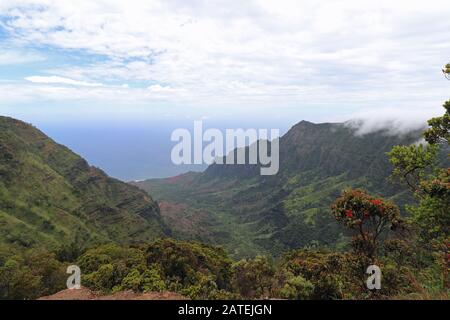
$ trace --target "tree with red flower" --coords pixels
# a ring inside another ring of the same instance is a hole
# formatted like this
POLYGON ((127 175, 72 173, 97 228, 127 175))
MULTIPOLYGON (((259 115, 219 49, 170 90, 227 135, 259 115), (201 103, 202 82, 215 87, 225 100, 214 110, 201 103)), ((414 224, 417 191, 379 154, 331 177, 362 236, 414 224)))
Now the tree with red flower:
POLYGON ((394 204, 383 199, 374 197, 362 190, 345 190, 339 198, 332 204, 332 211, 336 219, 349 228, 356 231, 354 242, 358 244, 355 249, 363 253, 370 258, 375 258, 379 239, 381 234, 389 229, 394 230, 400 225, 402 221, 399 208, 394 204))

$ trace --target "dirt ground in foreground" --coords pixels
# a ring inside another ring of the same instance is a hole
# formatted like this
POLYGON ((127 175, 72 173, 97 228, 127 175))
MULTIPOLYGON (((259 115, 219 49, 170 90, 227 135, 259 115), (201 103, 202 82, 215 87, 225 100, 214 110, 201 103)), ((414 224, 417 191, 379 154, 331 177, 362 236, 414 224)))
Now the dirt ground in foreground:
POLYGON ((125 291, 119 292, 109 295, 100 295, 86 288, 79 289, 67 289, 59 292, 53 295, 42 297, 37 300, 187 300, 187 298, 179 294, 171 292, 159 292, 139 293, 135 293, 132 291, 125 291))

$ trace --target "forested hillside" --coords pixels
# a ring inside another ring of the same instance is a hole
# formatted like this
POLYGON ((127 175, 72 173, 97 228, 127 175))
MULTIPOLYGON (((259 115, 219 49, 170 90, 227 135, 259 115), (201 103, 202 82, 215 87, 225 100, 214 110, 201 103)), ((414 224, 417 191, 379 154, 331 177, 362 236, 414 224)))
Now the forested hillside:
POLYGON ((109 177, 101 170, 91 166, 83 159, 65 147, 56 143, 37 129, 26 123, 10 118, 0 117, 0 243, 19 250, 35 247, 58 249, 74 246, 80 249, 88 245, 103 243, 111 241, 124 244, 151 240, 170 234, 170 230, 162 221, 158 205, 149 195, 135 187, 109 177))
POLYGON ((421 137, 420 130, 400 135, 384 130, 361 135, 353 125, 334 123, 314 124, 303 120, 289 130, 280 140, 280 172, 274 176, 260 176, 258 165, 212 165, 203 173, 190 173, 173 178, 148 180, 134 184, 146 190, 160 202, 163 216, 172 227, 176 236, 185 239, 193 239, 226 246, 233 256, 242 257, 263 253, 277 256, 286 250, 294 248, 326 246, 335 248, 345 246, 347 242, 347 235, 341 227, 336 224, 330 212, 330 205, 344 188, 361 188, 394 201, 400 206, 413 199, 404 186, 389 181, 392 169, 386 154, 394 145, 407 145, 417 142, 421 137))
POLYGON ((169 179, 148 181, 140 185, 158 196, 162 210, 143 190, 110 178, 100 170, 89 166, 84 160, 66 148, 54 142, 32 126, 10 118, 0 118, 0 299, 32 299, 53 294, 66 288, 66 267, 75 264, 80 267, 82 284, 97 295, 127 296, 129 290, 153 297, 181 295, 193 299, 251 299, 272 298, 295 299, 448 299, 449 170, 446 161, 448 150, 448 115, 450 103, 446 103, 445 116, 430 120, 430 128, 425 134, 429 146, 413 144, 421 135, 415 134, 399 137, 380 132, 361 137, 347 126, 336 124, 317 125, 302 122, 281 139, 281 170, 279 176, 263 177, 253 174, 254 167, 240 166, 235 168, 212 166, 203 173, 191 173, 169 179), (366 268, 373 263, 382 268, 383 284, 380 290, 368 290, 366 268), (409 204, 401 216, 398 204, 407 200, 409 204), (204 241, 180 241, 180 239, 194 239, 204 241))

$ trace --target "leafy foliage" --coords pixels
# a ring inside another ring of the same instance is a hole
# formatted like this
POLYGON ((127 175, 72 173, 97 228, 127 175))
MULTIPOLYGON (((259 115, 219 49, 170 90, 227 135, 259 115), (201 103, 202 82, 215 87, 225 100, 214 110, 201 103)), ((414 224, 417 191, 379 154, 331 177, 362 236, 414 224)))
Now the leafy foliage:
POLYGON ((425 139, 431 144, 435 144, 442 143, 450 144, 450 100, 445 102, 443 106, 445 108, 445 112, 443 116, 433 118, 428 121, 428 124, 430 127, 424 134, 425 139))
POLYGON ((293 300, 305 300, 312 296, 314 289, 314 285, 309 281, 305 279, 301 276, 290 276, 286 281, 286 283, 280 291, 281 296, 286 299, 293 300))
POLYGON ((233 265, 233 287, 241 296, 253 298, 262 298, 270 296, 272 290, 273 278, 275 271, 273 266, 267 257, 263 256, 258 256, 253 259, 245 259, 238 262, 233 265))
POLYGON ((185 288, 195 284, 205 276, 213 279, 219 289, 226 289, 229 285, 231 277, 231 267, 232 261, 223 249, 195 242, 180 242, 169 239, 165 239, 154 242, 146 248, 146 258, 147 264, 154 264, 158 265, 164 277, 172 282, 176 282, 185 288))
POLYGON ((0 246, 0 299, 32 299, 41 296, 51 294, 64 288, 66 277, 65 270, 60 262, 56 258, 54 254, 44 250, 28 250, 21 252, 12 251, 4 246, 0 246))
POLYGON ((67 276, 64 269, 70 264, 78 264, 82 271, 82 285, 92 290, 106 294, 127 290, 138 292, 174 291, 193 299, 248 299, 267 298, 302 299, 376 299, 403 296, 408 297, 417 292, 439 293, 435 278, 440 276, 433 265, 417 263, 422 252, 418 250, 408 250, 409 246, 390 243, 381 250, 377 263, 383 271, 383 287, 379 292, 369 292, 365 286, 365 270, 370 261, 362 255, 350 252, 343 253, 302 249, 286 253, 276 264, 266 257, 261 256, 232 263, 225 252, 221 248, 202 245, 197 243, 177 241, 167 239, 136 247, 126 247, 113 244, 104 245, 84 251, 77 261, 71 262, 58 261, 55 254, 45 251, 30 250, 22 253, 12 252, 6 247, 0 247, 0 299, 32 299, 64 289, 67 276))
POLYGON ((446 74, 450 74, 450 63, 448 64, 446 64, 443 69, 443 72, 446 74))
POLYGON ((434 145, 429 145, 425 146, 421 144, 420 145, 396 146, 388 153, 388 155, 393 166, 392 178, 400 180, 400 182, 406 183, 413 192, 420 192, 420 182, 429 174, 430 170, 435 164, 438 151, 438 147, 434 145))
POLYGON ((417 206, 411 205, 407 206, 408 210, 412 215, 411 223, 418 228, 418 240, 422 246, 428 249, 428 252, 433 252, 438 256, 437 260, 443 271, 443 288, 450 288, 448 277, 450 267, 449 254, 450 234, 450 168, 437 168, 432 161, 439 147, 447 149, 450 144, 450 100, 444 104, 445 114, 441 117, 432 118, 428 123, 430 127, 423 135, 430 145, 427 149, 421 148, 419 153, 415 148, 404 146, 398 146, 388 155, 394 167, 394 176, 401 176, 405 177, 409 174, 415 175, 414 186, 406 179, 419 202, 417 206), (429 174, 424 173, 428 169, 429 174))
POLYGON ((336 220, 344 224, 349 228, 358 232, 358 236, 353 241, 354 247, 357 251, 362 253, 373 259, 375 257, 378 246, 378 241, 381 234, 388 228, 395 231, 402 223, 400 216, 400 211, 398 207, 392 203, 381 198, 374 197, 361 190, 346 190, 335 202, 332 206, 332 210, 336 220))

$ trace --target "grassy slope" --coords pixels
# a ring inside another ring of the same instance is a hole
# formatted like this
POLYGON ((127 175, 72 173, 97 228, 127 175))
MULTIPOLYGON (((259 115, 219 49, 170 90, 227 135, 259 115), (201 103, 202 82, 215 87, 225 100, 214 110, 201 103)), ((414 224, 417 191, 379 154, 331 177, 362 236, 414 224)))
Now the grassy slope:
POLYGON ((122 243, 150 240, 170 233, 160 217, 158 205, 144 191, 109 177, 100 170, 88 165, 86 161, 63 146, 57 144, 38 130, 27 124, 10 118, 0 117, 0 242, 17 247, 43 246, 55 247, 77 241, 79 245, 113 240, 122 243))
POLYGON ((403 189, 393 185, 387 181, 391 170, 386 154, 394 145, 411 143, 418 140, 420 134, 416 132, 406 136, 398 137, 379 132, 359 137, 351 128, 338 124, 323 124, 317 125, 307 122, 301 122, 290 130, 280 141, 280 172, 274 177, 259 177, 259 168, 252 166, 228 166, 212 165, 202 174, 191 173, 174 178, 150 180, 136 184, 150 193, 157 199, 172 204, 164 208, 162 215, 171 217, 169 222, 174 228, 175 236, 194 239, 224 245, 233 256, 239 257, 264 253, 278 255, 288 248, 323 245, 339 247, 346 245, 346 237, 342 229, 334 221, 330 213, 330 205, 343 189, 350 187, 367 189, 371 192, 393 199, 399 204, 410 200, 403 189), (197 223, 188 225, 179 222, 189 216, 197 223), (173 210, 175 204, 179 210, 173 210))

